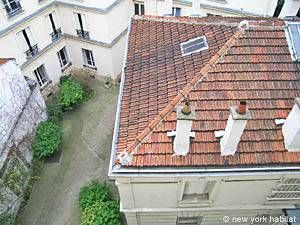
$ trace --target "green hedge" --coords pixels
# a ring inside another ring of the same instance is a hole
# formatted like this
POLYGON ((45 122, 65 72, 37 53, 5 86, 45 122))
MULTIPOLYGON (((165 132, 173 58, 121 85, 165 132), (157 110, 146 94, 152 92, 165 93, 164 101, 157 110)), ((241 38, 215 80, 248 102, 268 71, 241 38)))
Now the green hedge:
POLYGON ((81 188, 79 195, 79 204, 82 211, 81 221, 81 225, 120 225, 120 221, 119 204, 118 202, 112 199, 111 194, 109 190, 109 187, 106 183, 102 184, 97 181, 93 181, 85 186, 81 188))
POLYGON ((34 151, 34 154, 39 158, 43 158, 49 156, 54 153, 58 151, 61 143, 62 141, 62 130, 59 125, 51 121, 46 121, 48 122, 42 122, 38 125, 35 138, 33 142, 32 147, 34 151))
POLYGON ((108 201, 106 202, 98 202, 94 203, 94 205, 87 208, 83 211, 82 216, 81 225, 121 225, 120 221, 119 206, 118 202, 114 201, 108 201))
POLYGON ((61 83, 60 93, 59 97, 59 101, 64 110, 68 110, 73 108, 72 107, 82 102, 83 102, 85 95, 84 90, 81 84, 78 82, 70 78, 66 79, 63 79, 61 83))
POLYGON ((91 183, 81 188, 79 196, 79 202, 81 209, 85 210, 84 209, 91 206, 96 202, 105 202, 111 200, 111 196, 108 185, 106 183, 102 184, 101 184, 97 181, 92 181, 91 183))
POLYGON ((53 122, 58 123, 61 119, 63 115, 63 111, 62 106, 60 103, 55 101, 56 102, 52 102, 54 103, 48 105, 47 108, 48 116, 48 120, 53 122))

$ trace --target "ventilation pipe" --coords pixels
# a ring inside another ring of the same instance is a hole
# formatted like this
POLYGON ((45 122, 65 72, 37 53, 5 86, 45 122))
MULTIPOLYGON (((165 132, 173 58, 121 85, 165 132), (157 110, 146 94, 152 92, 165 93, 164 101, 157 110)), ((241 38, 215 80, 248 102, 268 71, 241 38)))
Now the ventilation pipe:
POLYGON ((237 150, 238 144, 245 128, 248 120, 252 118, 250 112, 247 108, 246 103, 245 101, 241 101, 239 105, 237 106, 230 107, 230 115, 228 119, 224 134, 224 135, 221 139, 220 143, 221 147, 221 155, 224 156, 230 155, 234 155, 237 150))
POLYGON ((295 100, 295 104, 292 109, 292 110, 289 114, 282 128, 282 132, 284 137, 284 141, 285 147, 288 151, 296 152, 300 152, 300 98, 296 98, 295 100))
POLYGON ((178 106, 177 109, 177 118, 176 131, 167 132, 167 136, 172 137, 174 137, 173 150, 174 148, 174 155, 179 155, 184 156, 189 152, 190 146, 190 138, 194 138, 195 136, 195 132, 191 132, 192 124, 195 119, 195 110, 191 107, 189 102, 185 102, 185 106, 178 106))

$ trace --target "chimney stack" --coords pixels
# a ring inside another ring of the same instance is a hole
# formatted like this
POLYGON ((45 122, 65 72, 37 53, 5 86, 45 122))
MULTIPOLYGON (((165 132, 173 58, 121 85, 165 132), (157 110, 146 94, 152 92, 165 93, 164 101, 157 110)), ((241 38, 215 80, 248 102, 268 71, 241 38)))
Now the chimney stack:
POLYGON ((220 143, 221 147, 221 155, 224 156, 230 155, 234 155, 237 150, 237 147, 243 132, 246 126, 248 120, 252 118, 250 112, 247 108, 246 102, 245 101, 241 101, 238 106, 236 106, 230 107, 230 115, 228 119, 224 134, 224 135, 221 139, 220 143))
POLYGON ((190 146, 190 138, 194 138, 195 136, 195 132, 191 132, 192 124, 195 119, 195 110, 193 109, 188 101, 186 101, 184 106, 178 106, 177 109, 177 118, 176 131, 167 132, 167 136, 172 137, 174 137, 173 147, 174 151, 174 155, 179 155, 184 156, 189 152, 190 146))
POLYGON ((197 17, 201 16, 200 13, 200 4, 201 0, 193 0, 192 3, 192 14, 189 16, 194 17, 192 16, 197 17))
POLYGON ((282 128, 282 132, 284 137, 285 148, 289 151, 294 152, 300 152, 300 98, 296 98, 295 100, 295 104, 292 109, 292 110, 289 114, 282 128))
POLYGON ((164 6, 163 9, 163 16, 172 16, 172 10, 173 4, 173 0, 165 0, 164 6))

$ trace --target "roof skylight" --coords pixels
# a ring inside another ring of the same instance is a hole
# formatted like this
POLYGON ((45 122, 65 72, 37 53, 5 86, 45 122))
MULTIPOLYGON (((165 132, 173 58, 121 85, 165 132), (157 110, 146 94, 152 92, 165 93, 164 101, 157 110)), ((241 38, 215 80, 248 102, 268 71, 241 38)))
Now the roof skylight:
POLYGON ((293 60, 298 61, 300 61, 300 23, 289 23, 287 26, 287 30, 289 38, 288 43, 289 43, 289 47, 292 55, 293 60))
POLYGON ((200 51, 208 49, 208 45, 207 40, 205 36, 200 36, 202 37, 196 37, 198 38, 191 39, 186 42, 181 43, 181 48, 182 56, 191 55, 189 54, 200 52, 200 51))

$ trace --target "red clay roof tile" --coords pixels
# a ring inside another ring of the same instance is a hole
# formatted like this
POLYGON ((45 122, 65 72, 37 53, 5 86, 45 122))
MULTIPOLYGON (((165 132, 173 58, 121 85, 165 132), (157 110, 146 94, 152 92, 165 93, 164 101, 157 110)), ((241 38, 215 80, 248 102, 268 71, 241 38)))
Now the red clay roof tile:
POLYGON ((125 149, 133 154, 133 159, 128 166, 132 167, 171 166, 197 167, 222 166, 243 166, 285 164, 300 163, 300 153, 290 153, 284 147, 281 127, 276 126, 274 119, 281 118, 286 118, 294 103, 293 99, 300 95, 300 66, 292 62, 284 33, 284 22, 279 19, 263 18, 264 22, 260 22, 261 18, 247 18, 254 21, 251 27, 244 32, 238 30, 236 25, 245 18, 183 18, 137 17, 132 20, 127 59, 125 70, 125 81, 123 93, 118 137, 117 154, 125 149), (249 107, 252 112, 254 119, 248 122, 235 155, 225 157, 221 156, 219 140, 214 136, 214 131, 224 129, 229 115, 229 107, 236 104, 241 100, 247 100, 249 107), (183 100, 184 95, 188 95, 189 100, 196 110, 196 119, 193 123, 192 129, 197 134, 191 143, 190 152, 185 156, 173 156, 172 139, 167 136, 167 132, 176 129, 176 113, 173 108, 183 100), (180 43, 202 35, 206 35, 210 49, 184 57, 181 56, 180 43))

